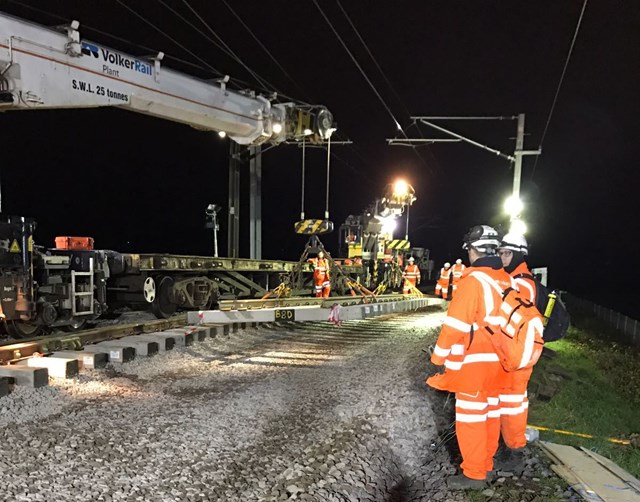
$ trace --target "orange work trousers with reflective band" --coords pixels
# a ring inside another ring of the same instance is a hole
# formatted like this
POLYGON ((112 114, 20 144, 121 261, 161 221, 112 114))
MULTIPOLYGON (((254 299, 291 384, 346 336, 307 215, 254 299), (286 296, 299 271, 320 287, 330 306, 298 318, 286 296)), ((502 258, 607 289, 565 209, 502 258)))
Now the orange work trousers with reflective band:
POLYGON ((417 280, 418 279, 412 278, 405 278, 403 286, 403 294, 409 294, 410 291, 416 286, 417 280))
POLYGON ((528 415, 528 408, 527 387, 532 372, 532 368, 528 368, 511 372, 505 372, 504 379, 505 385, 501 390, 499 395, 500 405, 500 417, 502 437, 505 443, 508 448, 521 448, 527 445, 525 433, 528 415))
POLYGON ((315 296, 318 297, 329 297, 331 289, 330 279, 328 275, 323 273, 322 274, 314 274, 315 296))
POLYGON ((435 294, 439 296, 441 295, 443 299, 447 299, 448 297, 449 285, 449 280, 439 279, 437 282, 435 290, 435 294))
POLYGON ((463 460, 461 467, 464 475, 470 479, 485 480, 488 472, 493 469, 493 458, 497 450, 500 434, 500 414, 498 393, 477 392, 473 394, 456 392, 456 434, 463 460))

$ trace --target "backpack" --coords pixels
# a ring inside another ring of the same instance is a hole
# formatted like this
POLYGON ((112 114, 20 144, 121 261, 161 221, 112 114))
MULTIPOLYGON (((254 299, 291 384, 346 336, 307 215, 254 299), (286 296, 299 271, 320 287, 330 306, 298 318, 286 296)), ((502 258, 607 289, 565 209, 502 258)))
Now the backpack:
POLYGON ((513 278, 523 278, 532 280, 535 284, 536 290, 536 307, 543 316, 545 327, 543 333, 544 342, 551 342, 556 341, 564 337, 570 325, 570 316, 565 306, 560 297, 555 290, 552 290, 543 285, 536 277, 530 274, 519 274, 513 278))
POLYGON ((497 315, 488 316, 489 321, 483 325, 488 332, 493 346, 505 371, 513 371, 533 367, 539 359, 545 342, 542 335, 544 330, 543 317, 534 304, 521 297, 517 289, 510 287, 503 291, 494 279, 486 274, 478 272, 472 272, 476 277, 501 293, 502 300, 497 310, 497 315))

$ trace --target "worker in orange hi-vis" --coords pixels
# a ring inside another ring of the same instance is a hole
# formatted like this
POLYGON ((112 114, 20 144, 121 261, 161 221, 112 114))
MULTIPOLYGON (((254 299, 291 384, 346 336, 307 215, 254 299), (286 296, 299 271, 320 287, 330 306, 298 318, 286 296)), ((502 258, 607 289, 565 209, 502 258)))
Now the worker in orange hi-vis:
MULTIPOLYGON (((533 368, 524 368, 516 371, 508 372, 504 371, 503 379, 504 383, 499 398, 501 430, 506 449, 500 451, 496 457, 496 469, 517 473, 521 474, 525 467, 524 451, 527 441, 525 436, 528 414, 528 404, 527 389, 533 368)), ((504 268, 513 278, 521 297, 535 305, 536 301, 536 286, 531 272, 524 259, 528 254, 528 243, 522 234, 508 233, 502 238, 498 252, 504 268)))
POLYGON ((447 261, 441 269, 439 278, 436 284, 435 293, 436 296, 442 296, 443 299, 448 299, 449 286, 451 274, 451 265, 447 261))
POLYGON ((461 259, 457 259, 451 270, 451 297, 456 293, 457 283, 461 277, 466 267, 463 263, 461 259))
POLYGON ((309 259, 313 268, 313 276, 315 288, 315 296, 319 298, 322 297, 329 297, 331 289, 330 276, 330 264, 328 259, 324 257, 324 251, 319 251, 316 258, 309 259))
POLYGON ((503 369, 486 326, 487 316, 498 316, 502 298, 500 288, 506 289, 512 285, 511 278, 503 268, 500 258, 495 254, 500 243, 496 230, 486 225, 479 225, 472 228, 464 237, 463 249, 468 250, 470 266, 466 268, 458 284, 458 291, 450 304, 440 333, 432 352, 431 361, 434 365, 444 366, 444 372, 435 374, 425 381, 428 385, 437 389, 456 393, 455 413, 456 434, 463 461, 461 465, 462 474, 453 476, 446 481, 450 489, 482 489, 486 484, 487 473, 493 470, 493 457, 497 451, 500 434, 500 420, 499 397, 503 369), (486 287, 486 282, 494 283, 496 287, 486 287))
POLYGON ((403 272, 404 283, 403 288, 403 294, 406 295, 418 284, 420 284, 420 272, 418 266, 413 262, 415 261, 413 257, 408 257, 408 263, 403 272))

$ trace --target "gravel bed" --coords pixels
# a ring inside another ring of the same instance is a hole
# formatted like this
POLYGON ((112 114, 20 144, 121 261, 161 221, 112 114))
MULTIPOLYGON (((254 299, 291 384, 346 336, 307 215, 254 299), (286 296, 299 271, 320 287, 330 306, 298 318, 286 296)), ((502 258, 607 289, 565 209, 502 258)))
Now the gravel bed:
MULTIPOLYGON (((424 313, 349 322, 338 328, 330 324, 278 325, 250 329, 144 359, 81 374, 77 379, 53 381, 49 388, 35 390, 19 389, 0 401, 0 465, 3 483, 0 500, 23 501, 274 501, 281 500, 342 501, 465 501, 468 495, 446 490, 445 477, 456 472, 455 458, 447 447, 433 451, 430 447, 448 421, 443 395, 427 389, 423 381, 429 370, 424 350, 434 341, 444 315, 440 310, 424 313)), ((530 497, 525 490, 554 497, 567 498, 571 495, 547 481, 552 475, 536 453, 530 453, 530 469, 519 479, 510 473, 501 473, 483 498, 509 500, 509 489, 520 494, 518 500, 556 500, 530 497), (540 480, 538 489, 529 487, 532 479, 540 480), (549 476, 538 478, 545 469, 549 476)))

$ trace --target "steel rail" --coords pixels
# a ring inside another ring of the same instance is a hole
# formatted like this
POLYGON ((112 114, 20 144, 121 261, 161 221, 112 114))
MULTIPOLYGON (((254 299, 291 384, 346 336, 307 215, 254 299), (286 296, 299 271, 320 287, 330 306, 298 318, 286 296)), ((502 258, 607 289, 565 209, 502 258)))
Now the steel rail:
POLYGON ((409 298, 401 294, 386 294, 378 296, 346 296, 322 298, 308 297, 275 298, 259 299, 243 299, 223 300, 219 302, 219 310, 223 311, 236 310, 250 310, 268 308, 303 306, 311 306, 330 307, 337 304, 344 306, 366 304, 380 303, 397 301, 409 298))
POLYGON ((73 333, 56 334, 28 339, 12 340, 0 342, 0 364, 5 364, 31 356, 36 353, 44 354, 55 351, 66 350, 80 350, 84 345, 112 339, 117 339, 127 336, 164 330, 187 325, 186 313, 167 319, 150 320, 133 323, 119 324, 80 331, 73 333))

